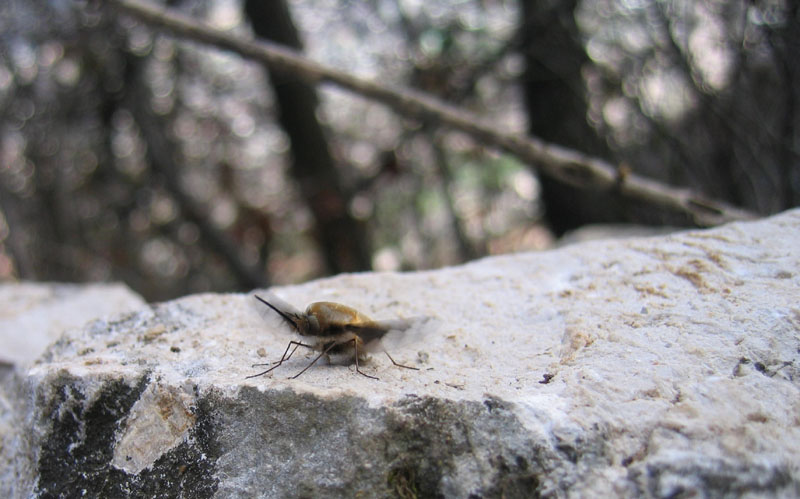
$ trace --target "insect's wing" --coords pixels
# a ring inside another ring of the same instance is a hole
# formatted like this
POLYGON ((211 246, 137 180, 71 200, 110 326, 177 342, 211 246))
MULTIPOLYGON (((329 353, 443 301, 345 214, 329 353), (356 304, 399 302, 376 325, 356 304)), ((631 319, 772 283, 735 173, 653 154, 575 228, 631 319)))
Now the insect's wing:
POLYGON ((381 341, 389 336, 393 338, 396 336, 403 335, 410 330, 416 330, 420 325, 429 319, 426 317, 415 317, 417 318, 374 321, 368 324, 359 326, 355 326, 354 332, 359 335, 367 346, 371 350, 380 345, 381 341))
POLYGON ((277 297, 277 296, 271 293, 267 293, 263 298, 257 295, 254 295, 255 298, 271 309, 284 319, 291 326, 296 330, 300 332, 301 323, 301 319, 304 315, 297 309, 290 304, 277 297))

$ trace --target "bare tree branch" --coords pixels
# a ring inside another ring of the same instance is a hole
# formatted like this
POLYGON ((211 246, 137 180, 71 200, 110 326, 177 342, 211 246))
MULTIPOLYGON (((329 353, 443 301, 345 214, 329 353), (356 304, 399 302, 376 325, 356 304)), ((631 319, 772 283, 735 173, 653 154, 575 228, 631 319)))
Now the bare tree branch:
POLYGON ((501 133, 493 125, 420 92, 367 81, 317 63, 290 49, 269 42, 248 40, 216 30, 192 18, 172 10, 144 4, 135 0, 111 0, 119 11, 130 15, 154 27, 162 28, 174 36, 212 45, 268 65, 271 70, 287 72, 310 84, 330 83, 359 95, 383 103, 405 117, 437 123, 466 133, 481 142, 513 154, 523 161, 535 165, 541 173, 585 189, 615 190, 623 197, 646 202, 688 216, 697 226, 711 226, 730 221, 755 218, 754 214, 742 209, 704 197, 685 188, 677 188, 618 169, 604 161, 558 145, 547 143, 534 137, 501 133))
MULTIPOLYGON (((730 107, 724 108, 715 100, 710 92, 710 85, 706 82, 704 77, 693 62, 690 54, 685 51, 677 39, 668 13, 665 6, 659 3, 654 3, 652 7, 660 29, 663 33, 666 42, 665 47, 668 54, 672 55, 674 61, 686 77, 687 81, 701 104, 701 112, 710 112, 718 118, 716 122, 719 128, 723 128, 723 133, 730 137, 736 142, 742 145, 750 162, 747 166, 757 166, 757 168, 744 167, 740 162, 735 161, 716 166, 723 168, 729 180, 727 190, 729 198, 741 199, 743 194, 739 191, 750 188, 749 196, 757 202, 758 196, 754 171, 768 172, 770 169, 763 163, 763 159, 753 147, 751 132, 742 129, 738 124, 751 121, 748 119, 731 119, 730 114, 736 114, 736 109, 730 107), (736 172, 728 171, 739 166, 736 172), (732 178, 740 176, 742 180, 732 178)), ((740 73, 745 51, 739 49, 736 53, 734 71, 740 73)), ((773 186, 774 191, 778 186, 773 186)))

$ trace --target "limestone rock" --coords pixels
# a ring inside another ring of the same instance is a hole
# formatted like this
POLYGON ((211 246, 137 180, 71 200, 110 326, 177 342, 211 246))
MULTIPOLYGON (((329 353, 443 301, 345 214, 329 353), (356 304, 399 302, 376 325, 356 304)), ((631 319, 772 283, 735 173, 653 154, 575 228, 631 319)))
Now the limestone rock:
POLYGON ((295 335, 250 295, 194 295, 67 331, 32 367, 15 371, 4 378, 0 497, 63 496, 320 497, 529 497, 534 495, 588 497, 762 496, 800 496, 800 217, 798 209, 765 220, 661 237, 584 243, 553 251, 492 257, 458 267, 425 272, 350 274, 270 291, 301 309, 311 301, 339 301, 378 319, 426 316, 431 319, 385 342, 394 360, 419 367, 419 372, 395 367, 379 350, 361 369, 379 380, 357 375, 352 366, 317 364, 296 379, 286 379, 306 367, 313 354, 302 350, 265 377, 244 379, 258 370, 249 364, 277 361, 295 335))
POLYGON ((0 283, 0 362, 10 364, 31 362, 43 353, 44 349, 68 329, 81 327, 89 320, 136 309, 146 304, 141 297, 122 284, 95 284, 89 285, 25 283, 0 283))

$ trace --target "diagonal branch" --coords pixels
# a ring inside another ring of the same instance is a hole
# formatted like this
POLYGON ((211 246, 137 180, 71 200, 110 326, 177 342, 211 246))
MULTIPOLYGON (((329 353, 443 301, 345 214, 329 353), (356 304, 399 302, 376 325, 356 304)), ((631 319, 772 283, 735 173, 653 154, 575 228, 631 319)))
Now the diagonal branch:
POLYGON ((172 10, 145 4, 135 0, 111 0, 119 11, 132 16, 152 26, 166 30, 174 36, 212 45, 218 48, 232 51, 244 57, 266 64, 271 70, 289 73, 309 84, 330 83, 359 95, 385 104, 399 114, 409 118, 433 122, 467 133, 480 142, 515 155, 522 161, 536 166, 540 173, 588 190, 615 190, 625 198, 643 201, 686 216, 699 226, 711 226, 730 221, 755 218, 754 214, 722 202, 706 198, 685 188, 677 188, 618 169, 607 162, 558 145, 547 143, 535 137, 501 133, 491 124, 420 92, 364 80, 315 62, 292 50, 269 42, 248 40, 213 29, 195 19, 172 10))

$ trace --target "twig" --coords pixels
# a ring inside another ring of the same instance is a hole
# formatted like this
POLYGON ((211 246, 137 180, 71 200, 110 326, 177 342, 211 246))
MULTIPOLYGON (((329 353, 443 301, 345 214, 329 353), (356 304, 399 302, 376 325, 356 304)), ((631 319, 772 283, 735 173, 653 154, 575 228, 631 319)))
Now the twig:
MULTIPOLYGON (((653 8, 658 23, 666 41, 666 49, 677 65, 683 72, 694 94, 700 102, 702 111, 709 111, 718 118, 715 122, 721 130, 726 142, 732 139, 734 143, 740 144, 748 157, 749 163, 743 165, 741 161, 734 161, 729 165, 722 166, 729 171, 735 168, 739 176, 730 171, 729 177, 744 177, 745 180, 730 179, 725 189, 729 194, 741 198, 744 190, 749 189, 747 195, 758 202, 758 194, 753 171, 766 172, 770 170, 764 162, 764 158, 754 147, 752 132, 744 130, 737 124, 751 122, 753 117, 741 116, 737 119, 730 119, 730 114, 738 114, 736 108, 729 106, 724 110, 709 92, 710 86, 700 71, 696 69, 690 57, 682 47, 676 38, 669 15, 663 5, 654 3, 653 8)), ((745 51, 740 49, 736 54, 733 74, 741 72, 745 51)), ((732 81, 739 81, 735 76, 732 81)), ((778 143, 776 139, 771 143, 778 143)), ((768 132, 769 127, 764 127, 768 132)))
POLYGON ((244 57, 266 64, 271 70, 287 72, 310 84, 330 83, 364 97, 381 102, 403 116, 424 121, 430 121, 459 130, 486 144, 513 154, 523 161, 536 166, 541 173, 585 189, 617 190, 621 196, 650 203, 686 215, 699 226, 711 226, 730 221, 755 218, 754 214, 719 201, 706 198, 685 188, 677 188, 633 174, 628 175, 621 184, 618 180, 615 167, 603 160, 532 137, 502 133, 493 125, 420 92, 367 81, 317 63, 292 50, 269 42, 248 40, 216 30, 194 19, 170 9, 164 9, 132 0, 111 0, 120 12, 128 14, 154 27, 160 27, 173 35, 232 51, 244 57))

